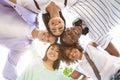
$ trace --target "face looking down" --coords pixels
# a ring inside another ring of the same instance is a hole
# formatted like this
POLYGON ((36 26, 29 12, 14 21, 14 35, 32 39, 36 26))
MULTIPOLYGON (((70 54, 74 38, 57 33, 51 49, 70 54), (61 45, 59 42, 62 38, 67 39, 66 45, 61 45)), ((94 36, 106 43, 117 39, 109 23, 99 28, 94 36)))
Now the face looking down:
POLYGON ((64 30, 64 25, 65 27, 64 22, 62 19, 63 18, 58 17, 54 17, 50 19, 48 24, 49 28, 52 33, 53 34, 57 36, 61 35, 62 34, 64 30))
POLYGON ((69 59, 73 60, 77 60, 81 59, 82 55, 82 53, 76 48, 69 48, 65 50, 65 54, 69 59))
POLYGON ((80 37, 82 32, 82 28, 79 26, 74 26, 76 27, 67 28, 65 32, 63 34, 62 41, 65 43, 70 45, 78 41, 79 37, 80 37))
POLYGON ((48 32, 46 31, 47 32, 43 31, 39 31, 39 32, 38 36, 40 41, 51 43, 55 43, 57 39, 57 38, 48 32))

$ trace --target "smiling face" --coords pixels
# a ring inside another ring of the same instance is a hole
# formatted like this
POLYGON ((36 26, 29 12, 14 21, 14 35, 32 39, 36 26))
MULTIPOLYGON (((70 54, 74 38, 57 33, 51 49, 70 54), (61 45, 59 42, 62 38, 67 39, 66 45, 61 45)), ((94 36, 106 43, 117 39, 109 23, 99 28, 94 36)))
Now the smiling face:
POLYGON ((76 48, 70 48, 72 49, 67 49, 65 52, 66 56, 70 59, 73 60, 77 60, 81 59, 82 55, 82 53, 76 48))
POLYGON ((69 45, 70 45, 78 41, 79 37, 80 37, 82 32, 82 28, 80 26, 76 26, 76 27, 67 28, 67 29, 64 33, 62 38, 63 42, 69 45))
POLYGON ((53 61, 53 62, 57 60, 59 58, 59 54, 60 50, 59 52, 59 46, 57 45, 52 45, 54 46, 50 46, 47 52, 47 56, 48 60, 53 61))
POLYGON ((52 34, 58 36, 62 34, 63 33, 65 24, 63 20, 61 19, 63 18, 58 17, 54 17, 50 19, 48 25, 50 30, 52 34))
POLYGON ((57 38, 48 32, 44 31, 39 31, 38 38, 40 41, 51 43, 55 43, 57 40, 57 38))

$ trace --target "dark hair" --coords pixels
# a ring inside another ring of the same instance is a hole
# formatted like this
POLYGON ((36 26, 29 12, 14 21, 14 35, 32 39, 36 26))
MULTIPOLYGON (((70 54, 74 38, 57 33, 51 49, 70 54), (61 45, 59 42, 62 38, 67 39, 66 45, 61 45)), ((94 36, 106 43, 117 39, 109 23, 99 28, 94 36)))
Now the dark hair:
MULTIPOLYGON (((57 56, 59 56, 57 60, 54 62, 53 67, 54 70, 59 68, 60 64, 60 60, 61 54, 59 51, 59 55, 57 56)), ((48 50, 51 46, 55 46, 55 45, 59 47, 60 50, 60 44, 56 43, 55 43, 53 44, 52 44, 47 48, 45 56, 43 57, 43 61, 46 61, 48 59, 47 54, 48 50)))
POLYGON ((111 78, 110 80, 120 80, 120 68, 111 78))
MULTIPOLYGON (((48 28, 48 23, 50 19, 50 14, 47 12, 46 14, 42 14, 43 21, 48 31, 53 35, 57 37, 61 36, 62 34, 57 36, 55 35, 51 32, 49 26, 48 28)), ((64 31, 66 27, 66 22, 63 16, 61 10, 59 13, 61 18, 63 19, 65 26, 64 27, 64 31)))
POLYGON ((69 65, 73 63, 75 63, 79 61, 77 60, 73 60, 69 59, 69 58, 66 54, 66 50, 68 49, 73 50, 71 49, 76 48, 81 52, 83 52, 83 48, 81 47, 82 46, 77 43, 76 43, 70 46, 63 44, 62 43, 62 48, 60 48, 61 50, 59 51, 63 51, 60 53, 62 53, 61 58, 62 61, 69 65))
POLYGON ((73 26, 80 26, 82 29, 82 34, 85 35, 89 32, 89 28, 88 27, 82 28, 82 20, 78 18, 79 19, 77 19, 73 22, 73 26))

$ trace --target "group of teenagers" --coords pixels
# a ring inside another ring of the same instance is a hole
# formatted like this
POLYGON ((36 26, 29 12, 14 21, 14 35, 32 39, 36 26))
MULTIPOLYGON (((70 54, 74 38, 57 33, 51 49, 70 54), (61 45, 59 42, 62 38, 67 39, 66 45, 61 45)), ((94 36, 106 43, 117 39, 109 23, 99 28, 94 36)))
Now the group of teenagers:
POLYGON ((119 56, 120 54, 118 50, 117 50, 112 42, 112 37, 108 34, 110 30, 114 28, 117 24, 120 24, 120 1, 118 0, 27 0, 0 0, 0 16, 1 14, 0 23, 0 44, 8 48, 9 50, 8 57, 3 71, 3 75, 5 79, 6 80, 58 80, 77 80, 81 75, 82 77, 83 75, 82 80, 88 80, 90 77, 94 80, 120 80, 120 60, 119 56), (47 49, 44 57, 43 58, 39 57, 30 64, 20 76, 17 76, 17 74, 16 67, 21 57, 25 51, 29 48, 35 38, 43 42, 51 43, 50 44, 50 45, 47 49), (65 76, 61 73, 59 72, 60 62, 62 61, 69 65, 74 65, 74 63, 78 63, 78 64, 75 69, 71 72, 69 76, 65 76), (72 27, 67 27, 66 22, 67 18, 66 20, 63 15, 62 10, 67 9, 74 17, 75 15, 75 20, 73 20, 72 27), (83 35, 87 35, 91 38, 92 42, 91 42, 83 49, 80 44, 79 40, 82 34, 83 35), (43 22, 38 18, 40 13, 42 17, 41 17, 46 28, 46 30, 42 30, 42 26, 38 26, 43 22), (89 62, 91 60, 97 68, 95 72, 94 70, 89 62), (99 50, 98 46, 100 46, 103 50, 99 50))

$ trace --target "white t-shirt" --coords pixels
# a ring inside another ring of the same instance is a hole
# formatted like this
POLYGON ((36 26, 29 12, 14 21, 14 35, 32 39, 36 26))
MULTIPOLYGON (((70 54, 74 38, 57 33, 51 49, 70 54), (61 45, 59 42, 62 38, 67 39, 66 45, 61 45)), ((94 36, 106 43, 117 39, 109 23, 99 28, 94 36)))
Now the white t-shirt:
POLYGON ((64 8, 64 1, 66 0, 36 0, 37 4, 38 3, 40 9, 39 11, 35 5, 34 0, 17 0, 17 4, 18 4, 34 12, 39 13, 39 12, 46 13, 46 8, 50 3, 51 1, 55 2, 55 4, 59 6, 61 9, 64 8))
MULTIPOLYGON (((86 48, 86 50, 85 50, 88 54, 91 59, 94 63, 98 69, 99 71, 101 76, 101 80, 110 80, 111 76, 119 69, 120 69, 120 58, 112 56, 107 54, 107 52, 101 51, 98 49, 92 46, 88 45, 86 48)), ((93 80, 97 80, 97 79, 91 67, 87 61, 84 55, 83 56, 80 62, 76 68, 77 71, 84 74, 84 75, 88 75, 87 76, 92 78, 93 80)))

